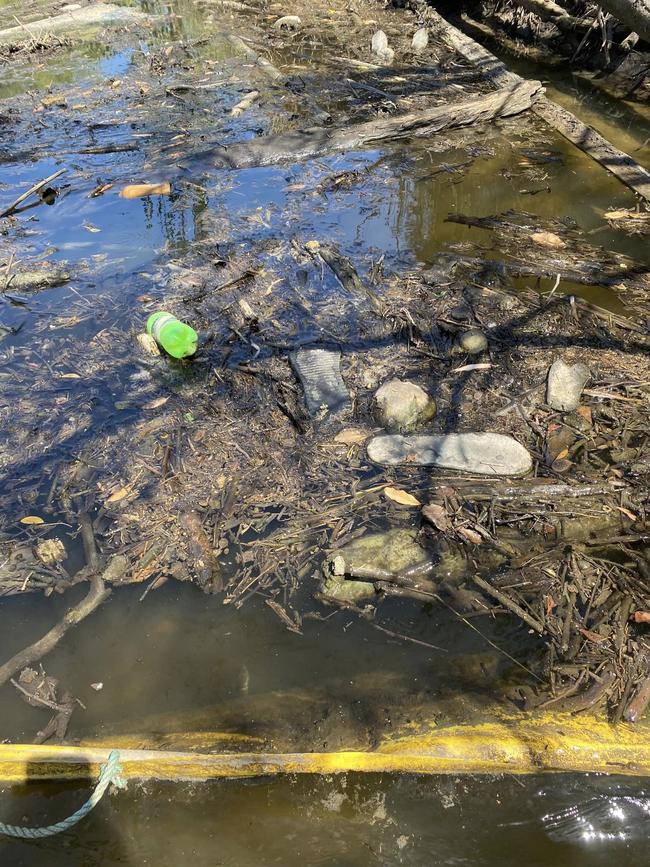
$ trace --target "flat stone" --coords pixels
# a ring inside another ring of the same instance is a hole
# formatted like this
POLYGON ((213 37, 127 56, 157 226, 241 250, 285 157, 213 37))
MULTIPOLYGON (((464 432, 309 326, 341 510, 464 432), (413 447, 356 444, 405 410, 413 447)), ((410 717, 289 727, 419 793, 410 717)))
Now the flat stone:
POLYGON ((551 366, 548 373, 546 403, 554 409, 561 411, 573 411, 578 407, 583 389, 590 375, 590 369, 581 362, 570 366, 560 359, 556 359, 551 366))
POLYGON ((436 406, 434 399, 419 386, 411 382, 393 379, 380 387, 375 394, 373 400, 373 413, 378 423, 391 432, 411 432, 425 424, 435 416, 436 406))
POLYGON ((378 464, 392 466, 404 464, 423 466, 435 466, 471 474, 498 476, 523 476, 532 469, 532 459, 526 448, 510 436, 494 433, 461 433, 405 436, 397 435, 380 435, 371 440, 367 448, 368 457, 378 464))
POLYGON ((320 415, 323 411, 335 413, 349 407, 349 397, 348 392, 340 372, 340 365, 341 353, 337 350, 322 348, 301 348, 291 354, 290 359, 303 387, 306 402, 310 415, 315 416, 320 415))

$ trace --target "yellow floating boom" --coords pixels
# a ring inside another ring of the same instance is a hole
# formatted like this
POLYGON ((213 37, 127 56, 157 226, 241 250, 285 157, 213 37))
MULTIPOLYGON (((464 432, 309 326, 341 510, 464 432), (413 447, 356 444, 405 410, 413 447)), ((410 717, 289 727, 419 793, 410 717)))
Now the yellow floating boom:
MULTIPOLYGON (((403 732, 382 742, 376 750, 296 753, 248 752, 215 753, 133 748, 129 744, 141 744, 144 736, 118 737, 107 745, 96 741, 77 746, 0 745, 0 782, 16 784, 34 780, 95 780, 112 747, 119 749, 124 778, 128 780, 205 781, 222 778, 241 778, 280 774, 328 774, 348 772, 376 772, 421 774, 476 773, 602 772, 633 775, 650 775, 650 739, 646 730, 625 725, 613 726, 594 718, 542 716, 468 725, 447 726, 409 734, 403 732)), ((214 735, 221 750, 233 735, 214 735)), ((209 739, 208 733, 201 733, 195 742, 204 748, 209 739)))

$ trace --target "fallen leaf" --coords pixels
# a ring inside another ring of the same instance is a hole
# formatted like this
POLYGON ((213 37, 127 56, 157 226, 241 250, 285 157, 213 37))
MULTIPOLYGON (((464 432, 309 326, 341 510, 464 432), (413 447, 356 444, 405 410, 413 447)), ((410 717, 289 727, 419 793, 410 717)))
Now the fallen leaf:
POLYGON ((294 183, 285 187, 285 192, 291 192, 303 190, 305 187, 305 183, 294 183))
POLYGON ((606 636, 601 635, 590 630, 582 628, 580 628, 579 631, 585 638, 593 643, 600 643, 605 640, 606 640, 606 636))
POLYGON ((480 534, 473 530, 469 528, 465 527, 456 528, 456 533, 467 541, 472 544, 478 545, 482 542, 482 538, 480 534))
POLYGON ((36 525, 45 524, 44 519, 39 516, 31 515, 24 517, 20 519, 20 523, 24 525, 36 525))
POLYGON ((163 182, 159 183, 150 183, 126 185, 120 192, 120 197, 127 199, 131 199, 156 195, 169 195, 171 192, 171 184, 168 182, 163 182))
POLYGON ((118 490, 109 496, 105 502, 106 504, 110 504, 115 503, 120 501, 129 495, 132 491, 133 486, 129 484, 118 490))
POLYGON ((149 410, 155 409, 166 404, 169 399, 169 396, 165 397, 161 397, 153 400, 143 405, 143 408, 149 410))
POLYGON ((422 508, 422 515, 441 532, 446 532, 450 530, 452 526, 446 511, 443 507, 437 504, 428 504, 422 508))
POLYGON ((361 443, 368 439, 369 433, 360 429, 354 428, 346 428, 339 432, 334 438, 334 442, 349 445, 361 443))
POLYGON ((61 378, 68 379, 80 379, 81 377, 79 374, 75 373, 63 373, 65 374, 61 374, 61 378))
POLYGON ((316 240, 311 240, 305 243, 305 249, 312 253, 318 252, 320 248, 320 243, 316 240))
POLYGON ((568 448, 564 448, 556 455, 555 459, 558 460, 562 460, 568 457, 569 452, 568 448))
POLYGON ((541 232, 534 233, 530 236, 532 241, 540 246, 548 248, 557 248, 557 249, 566 247, 566 244, 559 235, 550 232, 543 231, 541 232))
POLYGON ((101 682, 98 682, 90 684, 91 688, 96 691, 101 691, 103 688, 103 683, 101 682))
POLYGON ((624 507, 616 506, 615 508, 627 517, 633 522, 637 520, 637 516, 632 512, 624 507))
POLYGON ((412 495, 400 489, 389 486, 383 489, 384 494, 388 499, 401 505, 412 507, 416 507, 421 505, 420 501, 412 495))
POLYGON ((554 608, 556 608, 557 604, 551 595, 545 595, 543 598, 544 604, 545 602, 546 614, 548 616, 550 616, 554 608))
POLYGON ((636 623, 650 623, 650 612, 641 611, 637 611, 633 613, 633 618, 636 623))
POLYGON ((92 233, 97 233, 101 232, 101 229, 89 223, 83 223, 83 228, 92 233))
POLYGON ((575 412, 579 415, 591 426, 593 421, 591 409, 587 406, 581 405, 576 408, 575 412))

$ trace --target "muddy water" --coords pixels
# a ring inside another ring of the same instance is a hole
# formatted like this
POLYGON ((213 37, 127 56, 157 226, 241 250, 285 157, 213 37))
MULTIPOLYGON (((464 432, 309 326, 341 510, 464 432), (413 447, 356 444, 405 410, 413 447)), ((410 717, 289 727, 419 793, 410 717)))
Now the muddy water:
MULTIPOLYGON (((301 166, 251 170, 213 179, 205 191, 192 186, 190 171, 175 178, 170 199, 126 202, 113 194, 90 200, 86 195, 105 174, 136 174, 139 158, 120 154, 89 158, 83 178, 65 187, 55 206, 33 212, 31 251, 76 266, 93 262, 92 278, 35 295, 28 305, 1 304, 0 324, 22 328, 15 336, 0 330, 3 373, 12 373, 35 345, 47 363, 56 364, 56 342, 41 346, 39 326, 74 312, 81 317, 73 332, 81 344, 103 327, 141 328, 143 318, 136 299, 142 291, 155 292, 149 273, 165 257, 179 255, 207 237, 204 214, 227 214, 247 245, 282 233, 288 219, 295 235, 334 240, 344 252, 370 251, 396 265, 429 264, 438 252, 482 234, 444 220, 450 212, 484 215, 514 209, 571 218, 603 245, 650 262, 646 243, 617 234, 602 223, 603 209, 632 206, 634 198, 620 184, 558 137, 551 137, 541 178, 521 174, 530 165, 526 135, 497 127, 489 130, 469 159, 462 137, 442 152, 426 147, 345 154, 301 166), (334 172, 372 167, 365 182, 351 191, 323 197, 314 191, 321 179, 334 172), (288 192, 299 181, 305 188, 288 192)), ((642 784, 608 778, 407 778, 350 776, 294 779, 188 787, 147 785, 106 801, 86 823, 63 838, 32 844, 0 842, 1 863, 32 865, 211 864, 375 864, 599 865, 617 858, 644 864, 648 801, 642 784)), ((374 690, 361 715, 372 723, 382 705, 395 699, 396 683, 407 693, 425 690, 439 698, 441 714, 457 694, 497 689, 514 678, 512 667, 471 630, 462 631, 444 611, 395 602, 382 608, 383 625, 440 647, 439 651, 388 639, 368 624, 339 612, 326 620, 305 620, 303 636, 293 635, 255 598, 237 612, 190 587, 169 584, 140 602, 141 588, 121 590, 92 619, 80 625, 47 660, 47 665, 87 706, 75 717, 72 735, 141 729, 143 716, 189 712, 265 695, 272 690, 323 691, 334 708, 354 705, 356 687, 373 682, 374 690)), ((193 39, 205 32, 196 5, 180 2, 143 5, 153 12, 171 11, 146 44, 115 50, 97 41, 59 53, 25 75, 9 68, 0 75, 0 98, 9 99, 29 89, 72 84, 87 86, 127 74, 131 66, 178 32, 193 39)), ((45 631, 73 598, 11 597, 0 603, 0 659, 6 658, 45 631)), ((85 796, 82 787, 4 790, 0 803, 0 819, 41 825, 71 812, 85 796)), ((35 160, 0 162, 2 202, 59 167, 57 158, 41 151, 35 160)), ((27 741, 47 718, 4 688, 0 737, 27 741)), ((99 373, 94 384, 98 423, 112 418, 114 403, 128 396, 129 370, 121 381, 99 373)), ((488 637, 517 654, 528 639, 506 620, 482 626, 488 637)), ((618 309, 613 294, 579 287, 580 292, 618 309)), ((27 386, 5 382, 5 400, 19 400, 27 386)), ((18 480, 43 499, 46 489, 31 478, 18 480)), ((213 43, 204 48, 212 58, 226 57, 213 43)), ((17 538, 16 513, 5 517, 17 538)), ((627 115, 620 123, 621 136, 630 134, 627 115)), ((71 546, 71 566, 78 565, 80 553, 71 546)), ((37 136, 22 143, 26 149, 39 143, 37 136)), ((615 134, 619 119, 607 120, 615 134)))

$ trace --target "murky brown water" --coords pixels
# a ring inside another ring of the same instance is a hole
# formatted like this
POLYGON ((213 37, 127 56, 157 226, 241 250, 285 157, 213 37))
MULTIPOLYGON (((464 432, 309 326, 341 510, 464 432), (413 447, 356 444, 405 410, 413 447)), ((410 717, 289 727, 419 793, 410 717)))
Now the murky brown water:
MULTIPOLYGON (((232 782, 199 786, 144 786, 105 801, 88 821, 63 837, 32 844, 0 841, 0 859, 8 865, 160 865, 265 864, 348 865, 374 864, 453 865, 597 865, 619 860, 644 864, 647 828, 644 784, 600 778, 426 778, 348 775, 341 777, 232 782), (543 817, 594 796, 603 808, 559 834, 551 833, 543 817), (612 793, 626 798, 619 817, 612 793)), ((632 193, 557 136, 550 136, 542 190, 531 195, 531 183, 520 173, 527 137, 497 126, 487 132, 468 167, 461 137, 445 151, 392 149, 364 187, 314 202, 310 190, 330 172, 369 167, 381 154, 367 151, 326 158, 305 166, 245 170, 205 193, 184 189, 181 177, 170 200, 128 202, 112 196, 89 200, 87 193, 112 163, 104 156, 86 165, 87 175, 50 209, 39 209, 31 243, 36 251, 54 245, 53 260, 97 262, 92 281, 41 292, 25 308, 2 303, 0 323, 22 329, 16 336, 0 332, 0 359, 7 374, 30 346, 38 322, 91 306, 93 313, 75 331, 81 343, 107 321, 128 329, 142 320, 136 297, 149 285, 148 268, 206 236, 202 215, 227 212, 234 225, 259 207, 268 213, 271 228, 246 225, 241 242, 256 243, 291 220, 293 233, 335 240, 343 251, 374 250, 390 263, 430 263, 438 251, 481 233, 444 220, 450 212, 484 215, 512 209, 571 218, 601 245, 650 261, 647 241, 618 234, 603 223, 603 210, 634 205, 632 193), (290 195, 285 187, 300 178, 306 192, 290 195)), ((341 703, 342 684, 384 675, 388 700, 396 676, 414 689, 426 687, 443 695, 481 686, 480 667, 463 680, 449 661, 461 655, 490 653, 480 636, 459 630, 446 613, 393 602, 382 610, 386 623, 442 647, 447 654, 393 641, 343 612, 326 621, 305 621, 304 636, 293 635, 255 600, 236 612, 189 586, 167 586, 139 603, 140 588, 119 591, 92 619, 76 628, 47 660, 47 667, 88 705, 75 717, 72 735, 118 728, 136 730, 143 715, 192 711, 279 689, 311 690, 316 684, 341 703), (104 683, 98 693, 89 684, 104 683)), ((125 74, 142 45, 115 52, 93 41, 18 74, 9 67, 0 73, 0 100, 53 84, 92 83, 125 74)), ((39 636, 63 611, 70 599, 24 596, 0 601, 0 660, 39 636)), ((65 816, 86 796, 83 787, 6 789, 0 797, 0 819, 37 825, 65 816)), ((641 143, 644 132, 634 127, 632 108, 618 113, 581 90, 572 107, 623 146, 641 143)), ((28 741, 45 717, 7 689, 3 690, 0 737, 28 741)), ((55 169, 54 157, 41 154, 36 161, 0 162, 2 201, 55 169)), ((174 0, 169 5, 143 4, 158 11, 169 9, 178 17, 163 20, 151 47, 179 28, 190 38, 204 34, 202 14, 195 4, 174 0)), ((105 420, 131 387, 126 373, 122 382, 100 375, 93 386, 105 420)), ((486 626, 486 632, 508 648, 520 646, 515 627, 505 621, 486 626)), ((608 290, 560 286, 618 309, 618 301, 608 290)), ((17 400, 25 394, 6 377, 4 400, 17 400)), ((56 362, 56 342, 40 348, 48 362, 56 362)), ((42 499, 45 492, 37 477, 25 480, 42 499)), ((203 49, 213 58, 224 56, 213 43, 203 49)), ((512 675, 500 659, 502 677, 512 675)))

